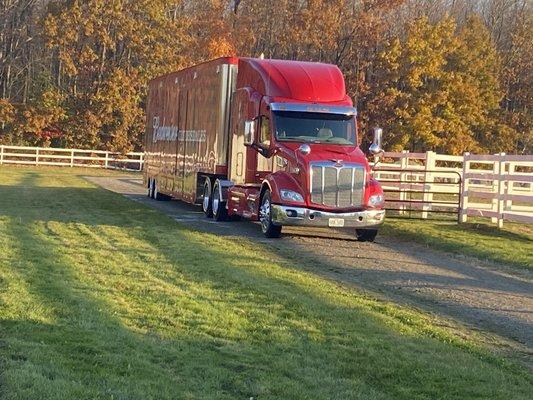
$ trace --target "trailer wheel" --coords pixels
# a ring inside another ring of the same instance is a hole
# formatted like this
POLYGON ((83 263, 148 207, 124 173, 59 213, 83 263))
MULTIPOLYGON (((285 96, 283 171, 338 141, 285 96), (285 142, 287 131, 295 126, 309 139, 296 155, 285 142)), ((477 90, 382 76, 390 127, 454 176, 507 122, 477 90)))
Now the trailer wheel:
POLYGON ((153 198, 157 201, 164 201, 169 199, 169 196, 159 192, 157 182, 154 178, 153 183, 153 198))
POLYGON ((279 238, 281 235, 282 226, 277 226, 272 223, 271 200, 271 194, 268 188, 264 193, 261 200, 261 204, 259 212, 259 219, 261 223, 262 233, 268 238, 279 238))
POLYGON ((147 195, 149 198, 153 198, 153 179, 151 178, 149 178, 148 183, 148 191, 147 195))
POLYGON ((356 229, 356 232, 357 240, 363 242, 374 242, 375 239, 378 232, 378 230, 374 229, 356 229))
POLYGON ((213 190, 212 201, 212 210, 213 216, 216 221, 225 221, 228 216, 226 206, 226 202, 221 200, 222 198, 221 188, 219 182, 217 181, 214 186, 213 190))
POLYGON ((211 181, 208 177, 207 179, 206 177, 203 189, 202 207, 204 214, 205 212, 206 217, 211 218, 213 217, 213 199, 212 192, 211 181))

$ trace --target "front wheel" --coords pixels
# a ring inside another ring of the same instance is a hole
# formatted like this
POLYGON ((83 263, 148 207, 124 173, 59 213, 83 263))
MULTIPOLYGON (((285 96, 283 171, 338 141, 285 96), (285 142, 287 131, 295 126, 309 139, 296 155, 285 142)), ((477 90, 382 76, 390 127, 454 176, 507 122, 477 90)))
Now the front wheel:
POLYGON ((281 236, 282 226, 274 225, 272 221, 272 212, 271 195, 270 190, 267 189, 263 195, 259 212, 259 219, 261 223, 262 233, 268 238, 278 238, 281 236))
POLYGON ((374 229, 356 229, 356 232, 357 240, 363 242, 374 242, 378 232, 378 230, 374 229))

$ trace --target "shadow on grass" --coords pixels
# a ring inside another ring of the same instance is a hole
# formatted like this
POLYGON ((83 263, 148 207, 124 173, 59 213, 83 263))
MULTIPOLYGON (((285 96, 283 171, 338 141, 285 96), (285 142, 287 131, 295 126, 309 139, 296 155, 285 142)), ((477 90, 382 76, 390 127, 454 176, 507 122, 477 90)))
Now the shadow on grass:
MULTIPOLYGON (((521 374, 502 373, 499 366, 448 344, 424 336, 400 321, 411 316, 386 312, 386 306, 370 306, 349 295, 337 297, 335 286, 324 288, 317 280, 302 280, 298 272, 302 267, 292 259, 285 259, 292 267, 269 266, 248 252, 245 245, 221 249, 227 241, 183 228, 156 212, 99 189, 33 188, 16 200, 16 188, 0 187, 0 196, 6 195, 10 202, 0 212, 7 220, 6 224, 18 262, 8 266, 44 308, 51 311, 52 321, 47 323, 20 318, 0 321, 2 335, 7 344, 0 352, 7 356, 2 377, 10 398, 58 398, 65 395, 72 398, 308 398, 427 398, 438 390, 452 398, 499 396, 504 399, 510 393, 525 398, 530 387, 521 374), (128 236, 153 256, 152 262, 133 262, 139 251, 101 227, 125 228, 128 236), (92 252, 109 252, 109 262, 90 264, 85 251, 75 247, 80 237, 85 237, 92 252), (126 263, 116 265, 124 254, 126 263)), ((265 248, 256 245, 258 253, 265 248)))
POLYGON ((386 234, 407 240, 411 240, 421 243, 431 244, 434 248, 460 255, 465 254, 489 261, 517 267, 532 270, 531 260, 528 256, 528 249, 533 250, 533 240, 531 234, 515 232, 484 224, 474 223, 459 224, 453 223, 444 223, 436 224, 426 231, 424 224, 435 224, 431 221, 418 221, 423 228, 414 230, 410 225, 413 221, 398 219, 394 219, 390 222, 385 224, 383 230, 386 234), (490 243, 497 243, 501 245, 505 245, 508 251, 501 250, 493 251, 490 247, 490 243), (484 242, 485 246, 480 246, 479 242, 484 242))

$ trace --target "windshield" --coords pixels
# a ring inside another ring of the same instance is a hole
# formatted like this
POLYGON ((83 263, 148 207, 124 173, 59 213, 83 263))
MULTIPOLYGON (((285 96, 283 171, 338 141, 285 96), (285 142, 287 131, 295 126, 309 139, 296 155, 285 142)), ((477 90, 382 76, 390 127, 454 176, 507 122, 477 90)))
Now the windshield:
POLYGON ((286 111, 278 111, 274 113, 275 118, 275 132, 277 141, 288 141, 312 143, 321 143, 345 145, 353 145, 356 143, 355 124, 355 119, 353 115, 349 115, 318 113, 286 111))

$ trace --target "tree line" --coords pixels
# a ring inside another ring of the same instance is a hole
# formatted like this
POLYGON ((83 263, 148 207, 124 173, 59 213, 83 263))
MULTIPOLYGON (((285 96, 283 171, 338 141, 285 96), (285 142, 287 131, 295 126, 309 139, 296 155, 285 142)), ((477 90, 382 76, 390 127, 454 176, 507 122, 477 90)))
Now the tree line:
POLYGON ((386 149, 419 151, 432 150, 444 153, 481 152, 531 153, 533 142, 532 124, 533 12, 529 0, 278 0, 274 1, 232 0, 0 0, 0 143, 65 146, 125 151, 141 149, 147 82, 155 76, 221 56, 232 55, 316 61, 337 64, 345 74, 348 90, 359 110, 361 131, 366 139, 369 127, 379 125, 386 129, 386 149))

